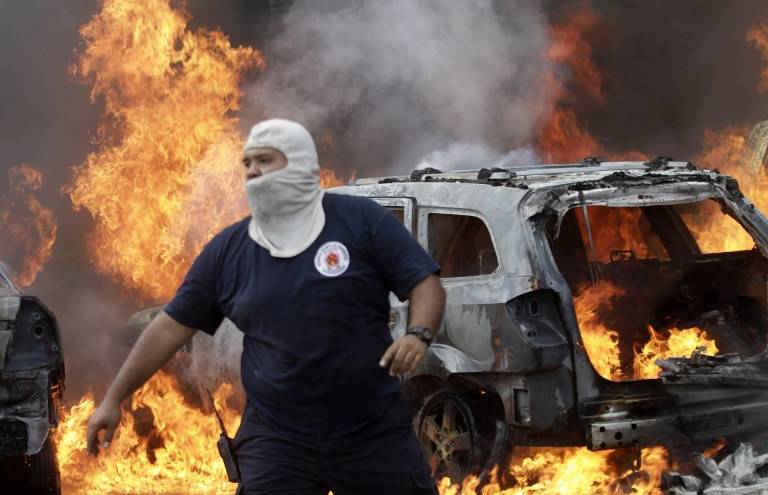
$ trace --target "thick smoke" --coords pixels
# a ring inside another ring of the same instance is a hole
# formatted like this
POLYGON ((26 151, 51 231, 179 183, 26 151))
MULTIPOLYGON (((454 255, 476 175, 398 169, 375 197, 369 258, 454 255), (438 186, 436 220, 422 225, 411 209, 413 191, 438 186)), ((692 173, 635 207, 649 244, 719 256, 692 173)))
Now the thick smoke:
MULTIPOLYGON (((282 27, 266 48, 268 69, 249 91, 249 103, 258 116, 282 116, 296 119, 308 125, 317 136, 330 130, 337 141, 336 155, 345 158, 340 165, 358 169, 358 176, 379 172, 403 172, 414 168, 425 154, 462 142, 466 151, 485 149, 506 150, 530 144, 541 118, 549 108, 550 96, 541 82, 547 68, 548 26, 538 1, 495 2, 491 0, 461 2, 393 0, 385 2, 336 0, 323 2, 297 1, 282 20, 282 27)), ((476 153, 469 158, 476 161, 476 153)))

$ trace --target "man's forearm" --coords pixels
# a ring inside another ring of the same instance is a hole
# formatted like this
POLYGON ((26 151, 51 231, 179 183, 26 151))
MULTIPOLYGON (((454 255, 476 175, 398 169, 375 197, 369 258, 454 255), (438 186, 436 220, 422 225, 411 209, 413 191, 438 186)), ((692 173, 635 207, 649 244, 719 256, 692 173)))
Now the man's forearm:
POLYGON ((194 336, 197 330, 181 325, 163 312, 158 315, 147 327, 140 336, 107 392, 104 400, 120 403, 143 384, 172 357, 174 353, 194 336))
POLYGON ((423 326, 428 328, 436 334, 442 321, 445 304, 446 295, 438 276, 432 275, 421 282, 413 289, 410 295, 409 320, 409 327, 414 326, 423 326))

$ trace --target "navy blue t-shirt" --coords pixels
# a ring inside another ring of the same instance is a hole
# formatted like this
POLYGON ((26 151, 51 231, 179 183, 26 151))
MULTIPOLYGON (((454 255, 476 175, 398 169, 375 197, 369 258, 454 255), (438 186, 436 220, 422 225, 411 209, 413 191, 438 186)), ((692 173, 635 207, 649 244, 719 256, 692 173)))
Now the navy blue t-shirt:
POLYGON ((293 258, 275 258, 248 236, 249 217, 225 229, 211 240, 194 262, 174 299, 167 305, 165 312, 181 324, 213 334, 224 318, 229 318, 244 334, 244 351, 242 357, 242 379, 248 400, 259 412, 266 423, 285 432, 300 435, 327 435, 342 434, 378 417, 398 392, 399 382, 377 363, 392 341, 388 325, 390 307, 388 294, 391 290, 402 300, 406 299, 412 288, 428 276, 439 271, 439 267, 393 214, 370 199, 326 192, 323 201, 326 222, 321 234, 309 248, 293 258))

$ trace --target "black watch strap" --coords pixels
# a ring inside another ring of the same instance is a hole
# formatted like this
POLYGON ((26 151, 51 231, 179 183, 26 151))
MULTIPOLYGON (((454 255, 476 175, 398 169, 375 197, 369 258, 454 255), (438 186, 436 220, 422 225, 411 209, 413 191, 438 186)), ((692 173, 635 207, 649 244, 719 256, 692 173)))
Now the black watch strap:
POLYGON ((433 332, 429 328, 422 326, 412 326, 407 329, 406 335, 415 335, 423 342, 428 346, 431 344, 435 337, 433 332))

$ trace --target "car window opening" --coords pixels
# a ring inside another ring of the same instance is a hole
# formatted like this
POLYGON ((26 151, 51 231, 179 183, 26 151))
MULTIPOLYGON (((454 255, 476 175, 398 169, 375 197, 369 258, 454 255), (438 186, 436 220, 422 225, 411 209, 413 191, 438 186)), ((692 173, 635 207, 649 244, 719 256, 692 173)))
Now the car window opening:
POLYGON ((445 278, 484 275, 493 273, 499 265, 497 255, 488 229, 481 219, 473 216, 454 214, 430 213, 428 217, 428 241, 429 253, 441 267, 441 277, 445 278))
POLYGON ((576 206, 564 216, 558 238, 548 237, 556 264, 571 289, 580 332, 592 364, 602 377, 616 381, 657 378, 661 370, 656 363, 657 359, 689 356, 698 349, 705 354, 739 353, 744 357, 756 354, 765 348, 768 319, 768 289, 764 281, 768 271, 766 260, 758 251, 750 234, 713 199, 683 205, 635 207, 576 206))

